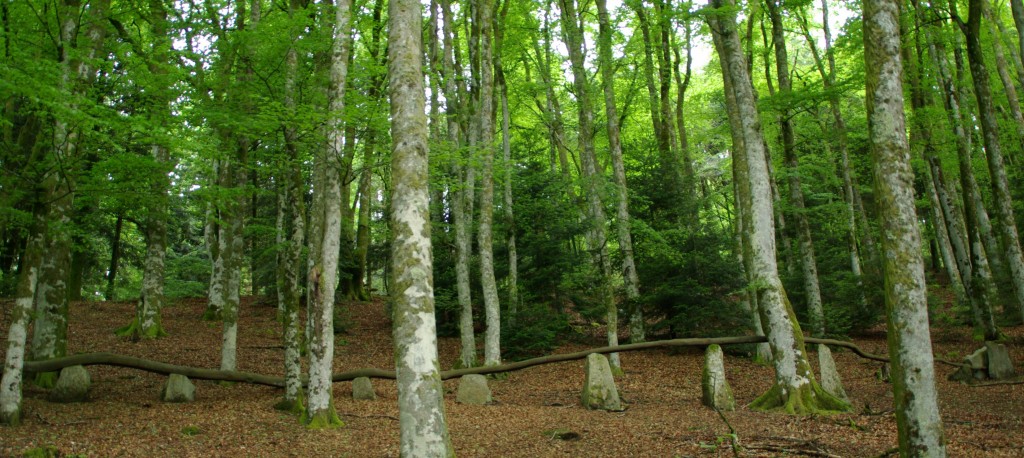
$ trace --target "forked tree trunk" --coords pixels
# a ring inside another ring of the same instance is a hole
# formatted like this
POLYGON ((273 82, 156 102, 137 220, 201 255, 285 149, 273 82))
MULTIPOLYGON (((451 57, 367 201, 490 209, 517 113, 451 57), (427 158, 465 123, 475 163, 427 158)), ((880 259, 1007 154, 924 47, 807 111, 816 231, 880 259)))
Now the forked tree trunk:
POLYGON ((905 127, 899 28, 899 4, 891 0, 864 0, 863 6, 865 55, 867 75, 866 104, 878 206, 882 222, 884 270, 889 349, 901 456, 945 457, 945 450, 935 388, 935 375, 927 313, 927 288, 921 251, 921 241, 913 194, 913 178, 905 127))
POLYGON ((750 243, 751 287, 756 292, 760 315, 772 350, 775 373, 775 382, 770 390, 752 403, 750 407, 763 410, 780 409, 790 413, 806 414, 824 410, 848 410, 850 405, 827 393, 818 385, 807 359, 803 335, 779 277, 776 259, 772 198, 763 137, 753 94, 751 82, 735 25, 736 15, 731 1, 711 0, 707 19, 719 50, 723 73, 730 79, 730 87, 736 98, 738 121, 733 124, 741 130, 733 138, 743 136, 742 150, 736 152, 745 156, 749 191, 749 208, 745 214, 750 216, 750 243))
POLYGON ((342 227, 342 207, 348 205, 342 201, 341 164, 344 143, 344 131, 342 118, 345 111, 344 101, 351 44, 351 0, 339 0, 336 4, 334 28, 334 39, 329 91, 331 119, 327 131, 328 144, 318 158, 319 168, 327 171, 322 178, 321 187, 313 191, 320 194, 320 201, 312 216, 319 221, 313 229, 319 231, 318 244, 311 246, 311 250, 317 250, 316 262, 311 266, 308 276, 310 287, 308 291, 310 332, 309 339, 309 393, 304 421, 311 428, 335 427, 342 424, 333 406, 332 397, 331 375, 334 353, 334 318, 335 294, 338 284, 338 272, 342 227))
POLYGON ((446 424, 435 325, 429 210, 427 157, 429 153, 422 64, 421 6, 418 0, 392 0, 389 5, 388 64, 390 79, 391 122, 393 142, 392 153, 392 196, 390 218, 392 233, 392 278, 395 355, 398 393, 400 440, 400 455, 406 457, 450 457, 454 455, 446 424))

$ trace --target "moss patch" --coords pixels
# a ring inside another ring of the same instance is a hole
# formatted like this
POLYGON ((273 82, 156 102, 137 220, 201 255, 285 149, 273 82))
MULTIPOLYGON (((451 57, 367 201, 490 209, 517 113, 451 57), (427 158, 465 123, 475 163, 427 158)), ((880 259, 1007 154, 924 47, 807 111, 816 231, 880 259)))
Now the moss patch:
POLYGON ((318 412, 310 417, 308 410, 304 410, 301 420, 309 429, 326 429, 344 426, 344 422, 341 420, 333 406, 323 411, 318 412))
POLYGON ((824 391, 816 382, 812 382, 802 386, 797 390, 784 394, 780 385, 776 384, 770 390, 753 401, 749 406, 753 410, 780 412, 795 415, 807 415, 823 413, 839 413, 851 411, 852 405, 824 391))

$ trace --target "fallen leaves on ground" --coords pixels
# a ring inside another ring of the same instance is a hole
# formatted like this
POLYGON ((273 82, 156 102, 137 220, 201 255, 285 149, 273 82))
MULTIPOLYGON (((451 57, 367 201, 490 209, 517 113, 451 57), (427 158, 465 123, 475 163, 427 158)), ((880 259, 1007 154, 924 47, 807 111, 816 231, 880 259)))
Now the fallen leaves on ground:
MULTIPOLYGON (((855 409, 853 413, 801 417, 751 411, 744 407, 770 387, 773 371, 734 354, 726 357, 726 372, 740 408, 722 415, 700 404, 701 349, 683 349, 622 353, 623 374, 616 382, 628 408, 623 412, 586 411, 578 402, 583 380, 583 361, 556 363, 511 373, 508 378, 489 380, 495 403, 485 406, 460 405, 454 402, 457 381, 445 381, 445 409, 452 441, 459 457, 620 456, 680 457, 695 456, 765 456, 876 457, 891 453, 897 442, 891 386, 875 377, 881 363, 864 360, 847 351, 833 350, 837 365, 855 409)), ((93 383, 89 403, 57 404, 46 401, 46 391, 26 384, 23 426, 0 428, 0 456, 16 456, 36 447, 53 447, 61 453, 94 456, 311 456, 398 457, 397 391, 393 381, 373 380, 379 398, 373 401, 352 401, 350 382, 334 384, 334 404, 346 426, 330 430, 306 430, 296 417, 273 410, 283 391, 270 387, 197 381, 197 402, 186 404, 164 404, 157 399, 164 376, 123 368, 90 366, 93 383)), ((184 300, 164 309, 163 323, 170 336, 158 340, 134 342, 115 336, 113 331, 131 320, 133 303, 81 302, 71 305, 69 353, 107 351, 184 365, 212 368, 219 367, 222 324, 200 320, 206 301, 184 300)), ((1024 384, 973 387, 945 380, 954 368, 938 365, 936 369, 949 456, 1020 456, 1024 451, 1024 384)), ((391 333, 382 302, 344 304, 352 321, 349 331, 336 337, 335 372, 365 367, 393 368, 391 333)), ((248 297, 241 309, 238 342, 238 370, 269 374, 283 374, 281 331, 273 308, 248 297)), ((965 327, 933 329, 935 354, 956 361, 980 346, 965 327)), ((855 337, 855 342, 868 351, 885 354, 885 334, 878 331, 855 337)), ((440 339, 441 367, 451 368, 458 356, 458 339, 440 339)), ((1006 329, 1011 356, 1021 362, 1024 327, 1006 329)), ((557 352, 575 352, 588 347, 580 343, 561 346, 557 352)))

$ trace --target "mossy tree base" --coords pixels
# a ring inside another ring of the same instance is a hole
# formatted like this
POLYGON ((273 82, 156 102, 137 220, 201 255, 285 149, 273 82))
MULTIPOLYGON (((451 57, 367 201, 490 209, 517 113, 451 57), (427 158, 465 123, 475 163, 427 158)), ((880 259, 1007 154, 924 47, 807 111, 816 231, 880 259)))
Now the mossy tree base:
POLYGON ((33 383, 37 386, 44 389, 52 389, 56 384, 56 382, 59 376, 59 372, 44 372, 35 374, 33 379, 33 383))
POLYGON ((222 321, 221 312, 215 308, 208 307, 200 318, 204 321, 222 321))
POLYGON ((0 413, 0 425, 3 425, 12 427, 16 427, 21 425, 22 421, 21 409, 20 408, 8 414, 4 413, 0 413))
POLYGON ((274 405, 274 409, 284 412, 300 416, 304 415, 306 410, 304 404, 304 394, 300 388, 297 398, 294 400, 283 399, 274 405))
POLYGON ((138 318, 134 318, 131 323, 114 331, 116 335, 122 337, 130 338, 134 340, 138 340, 155 339, 169 335, 162 327, 159 323, 156 324, 147 328, 143 328, 139 323, 138 318))
POLYGON ((852 410, 852 405, 824 391, 817 382, 813 381, 789 393, 783 393, 783 387, 777 384, 773 386, 770 390, 753 401, 749 406, 753 410, 776 412, 781 412, 794 415, 807 415, 823 413, 837 413, 848 412, 852 410))
POLYGON ((308 410, 304 410, 301 420, 309 429, 329 429, 344 426, 344 422, 341 420, 333 406, 329 408, 318 412, 310 416, 308 410))

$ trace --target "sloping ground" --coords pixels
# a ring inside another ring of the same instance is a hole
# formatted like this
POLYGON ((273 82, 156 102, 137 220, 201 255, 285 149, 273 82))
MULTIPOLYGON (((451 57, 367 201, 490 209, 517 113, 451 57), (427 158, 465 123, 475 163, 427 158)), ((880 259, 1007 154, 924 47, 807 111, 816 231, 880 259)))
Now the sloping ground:
MULTIPOLYGON (((861 359, 846 351, 834 351, 837 364, 857 413, 801 417, 753 412, 743 407, 722 416, 700 405, 701 351, 692 348, 675 353, 665 350, 622 354, 625 375, 616 380, 629 409, 616 413, 588 411, 579 406, 578 397, 583 381, 583 361, 552 364, 511 373, 507 379, 490 381, 496 404, 487 406, 467 406, 453 402, 457 381, 445 381, 447 419, 457 454, 462 457, 609 456, 818 456, 877 457, 896 446, 896 427, 892 409, 891 386, 875 378, 881 364, 861 359), (575 434, 554 434, 555 429, 575 434)), ((93 366, 90 370, 94 384, 90 402, 66 405, 47 403, 45 390, 27 386, 24 426, 0 429, 0 456, 18 456, 30 448, 52 446, 62 454, 97 456, 398 456, 397 392, 393 381, 375 380, 377 401, 352 401, 349 382, 334 385, 335 405, 346 425, 340 429, 309 431, 295 418, 272 409, 281 394, 276 388, 197 381, 197 402, 189 404, 165 404, 156 399, 164 377, 129 369, 93 366)), ((132 342, 114 336, 113 330, 130 321, 132 303, 83 302, 71 306, 70 352, 108 351, 179 364, 215 368, 219 361, 221 324, 198 321, 206 302, 196 300, 179 303, 164 310, 164 324, 170 336, 156 341, 132 342)), ((938 369, 941 406, 950 456, 1021 456, 1024 452, 1024 384, 972 387, 945 380, 954 368, 939 365, 938 369)), ((352 323, 348 333, 337 336, 335 371, 366 367, 393 368, 390 328, 381 302, 348 304, 352 323)), ((239 370, 273 374, 283 373, 280 334, 272 306, 255 304, 250 298, 243 305, 239 328, 239 370)), ((773 371, 737 356, 726 356, 726 371, 739 405, 746 405, 769 387, 773 371)), ((977 347, 966 329, 938 329, 933 332, 937 355, 957 360, 977 347)), ((1022 328, 1009 329, 1011 354, 1018 365, 1024 358, 1022 328)), ((856 339, 863 349, 884 354, 884 334, 879 332, 856 339)), ((442 367, 449 368, 457 358, 457 339, 441 339, 442 367)), ((571 344, 557 350, 566 353, 586 348, 571 344)), ((1 328, 7 330, 7 312, 1 328)))

